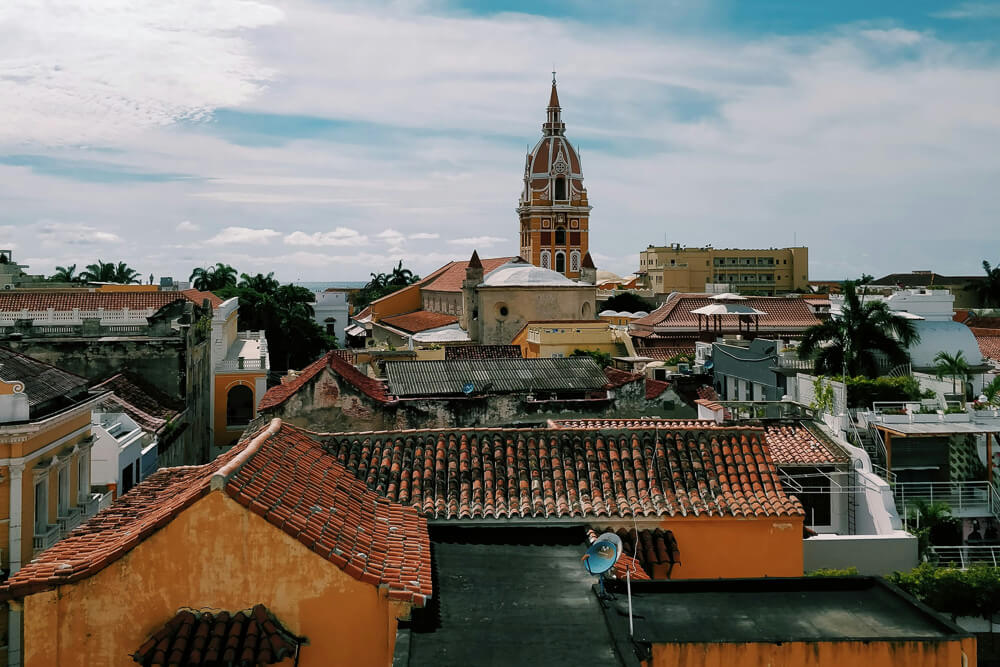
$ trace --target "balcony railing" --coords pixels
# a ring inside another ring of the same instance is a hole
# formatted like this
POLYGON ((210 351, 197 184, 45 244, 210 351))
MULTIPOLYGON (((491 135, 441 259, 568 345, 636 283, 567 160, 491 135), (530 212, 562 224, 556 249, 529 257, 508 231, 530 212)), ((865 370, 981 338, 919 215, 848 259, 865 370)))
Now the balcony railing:
POLYGON ((66 515, 59 515, 57 519, 61 535, 64 538, 74 529, 82 523, 83 519, 83 514, 80 509, 76 507, 68 508, 66 515))
POLYGON ((1000 496, 995 488, 987 481, 966 481, 962 482, 899 482, 894 485, 894 494, 898 505, 905 517, 907 506, 919 501, 930 504, 938 502, 947 504, 955 515, 963 516, 990 515, 1000 519, 1000 496))
POLYGON ((241 357, 236 359, 224 359, 217 362, 216 369, 219 371, 244 370, 267 370, 266 360, 262 358, 258 359, 246 359, 241 357))
POLYGON ((86 520, 94 516, 102 509, 110 505, 112 500, 112 491, 102 493, 90 493, 86 499, 78 505, 83 516, 82 520, 86 520))
POLYGON ((44 532, 36 532, 33 538, 33 546, 34 556, 55 544, 61 537, 59 524, 50 524, 45 527, 44 532))
POLYGON ((940 567, 957 567, 963 570, 975 565, 984 565, 994 567, 1000 567, 1000 546, 931 546, 930 551, 930 561, 940 567))

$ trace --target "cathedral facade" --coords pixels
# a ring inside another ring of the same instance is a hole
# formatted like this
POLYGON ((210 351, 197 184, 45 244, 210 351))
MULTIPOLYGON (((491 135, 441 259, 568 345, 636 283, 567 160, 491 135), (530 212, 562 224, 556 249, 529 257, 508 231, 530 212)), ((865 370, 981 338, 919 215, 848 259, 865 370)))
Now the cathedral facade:
POLYGON ((588 248, 590 207, 583 181, 581 162, 578 154, 565 136, 565 125, 562 121, 555 76, 552 85, 546 120, 542 127, 542 137, 526 157, 524 183, 517 210, 520 221, 520 255, 535 266, 551 269, 572 279, 579 279, 588 248))

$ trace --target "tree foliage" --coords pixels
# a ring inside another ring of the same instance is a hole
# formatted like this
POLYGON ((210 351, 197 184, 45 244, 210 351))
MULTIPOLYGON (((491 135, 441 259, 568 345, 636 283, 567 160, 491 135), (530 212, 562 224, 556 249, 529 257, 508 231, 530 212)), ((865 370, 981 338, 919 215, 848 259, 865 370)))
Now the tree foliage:
POLYGON ((651 312, 656 309, 655 304, 630 292, 624 292, 610 297, 603 305, 602 309, 628 312, 632 313, 640 311, 651 312))
POLYGON ((968 289, 974 291, 982 306, 987 308, 994 307, 1000 307, 1000 265, 993 266, 985 259, 982 263, 983 268, 986 275, 983 280, 974 282, 969 284, 968 289))
MULTIPOLYGON (((953 394, 957 393, 957 383, 960 379, 963 383, 970 378, 971 368, 964 356, 964 352, 960 350, 953 354, 943 351, 938 352, 934 359, 937 378, 951 377, 953 385, 953 394)), ((965 396, 964 388, 961 396, 965 396)))
POLYGON ((937 611, 950 615, 953 620, 960 616, 978 616, 989 620, 1000 611, 1000 568, 977 565, 965 570, 949 567, 938 567, 926 562, 908 572, 891 574, 887 579, 937 611))
POLYGON ((227 287, 235 287, 237 284, 237 277, 238 273, 236 269, 230 265, 219 262, 212 266, 206 268, 198 267, 193 270, 189 278, 194 288, 203 291, 213 291, 220 290, 227 287))
POLYGON ((571 354, 572 357, 582 357, 589 356, 597 363, 599 367, 604 368, 612 366, 612 357, 609 353, 598 350, 581 349, 577 348, 571 354))
POLYGON ((103 282, 123 284, 137 284, 141 282, 138 272, 123 262, 116 263, 99 260, 95 263, 87 265, 84 271, 79 274, 79 280, 87 282, 103 282))
POLYGON ((402 259, 389 273, 370 273, 371 279, 368 283, 352 296, 352 304, 357 310, 361 310, 372 302, 407 286, 418 282, 421 278, 410 270, 403 267, 402 259))
POLYGON ((68 266, 56 266, 56 272, 48 279, 53 282, 68 283, 74 283, 81 282, 81 277, 76 272, 77 264, 72 264, 68 266))
MULTIPOLYGON (((846 381, 848 407, 871 407, 873 402, 891 402, 916 401, 924 397, 918 380, 911 376, 885 377, 870 378, 869 377, 848 377, 846 381)), ((830 379, 837 381, 844 381, 839 375, 830 379)))
POLYGON ((907 350, 910 345, 920 339, 911 321, 900 317, 893 313, 885 302, 880 300, 862 301, 858 296, 855 282, 845 282, 843 286, 844 304, 840 318, 828 320, 805 330, 798 354, 803 358, 814 357, 816 372, 820 374, 841 374, 846 365, 847 375, 856 376, 877 377, 879 373, 879 355, 883 355, 893 366, 905 363, 910 359, 907 350))

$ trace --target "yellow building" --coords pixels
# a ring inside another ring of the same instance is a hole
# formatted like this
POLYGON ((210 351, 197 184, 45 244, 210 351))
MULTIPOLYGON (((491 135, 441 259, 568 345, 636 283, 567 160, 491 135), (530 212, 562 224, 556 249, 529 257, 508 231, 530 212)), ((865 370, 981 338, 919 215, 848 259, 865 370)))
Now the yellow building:
POLYGON ((706 292, 706 284, 723 285, 725 291, 749 294, 773 295, 808 288, 808 247, 760 249, 719 249, 711 247, 690 247, 673 244, 668 246, 648 246, 639 256, 639 272, 642 287, 653 290, 655 294, 706 292))
POLYGON ((213 306, 211 351, 213 368, 212 397, 214 443, 217 448, 229 447, 237 441, 248 423, 257 416, 257 405, 267 389, 266 384, 269 361, 267 342, 264 331, 238 331, 238 298, 234 297, 223 302, 216 297, 213 306))
POLYGON ((521 348, 523 358, 558 358, 571 356, 575 350, 597 351, 606 353, 612 356, 635 356, 635 350, 626 330, 617 328, 602 320, 561 320, 528 322, 513 339, 512 344, 521 348))

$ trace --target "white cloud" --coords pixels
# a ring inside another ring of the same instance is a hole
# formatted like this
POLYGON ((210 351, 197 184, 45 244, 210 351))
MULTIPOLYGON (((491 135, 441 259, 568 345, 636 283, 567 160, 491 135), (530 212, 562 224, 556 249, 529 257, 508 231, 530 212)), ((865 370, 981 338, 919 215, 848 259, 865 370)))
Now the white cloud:
POLYGON ((281 236, 281 233, 272 229, 258 229, 236 226, 224 228, 214 236, 203 242, 208 245, 244 244, 253 243, 266 243, 276 238, 281 236))
POLYGON ((60 222, 42 222, 37 227, 36 235, 43 245, 84 245, 119 243, 123 240, 119 235, 101 229, 92 225, 60 222))
POLYGON ((186 220, 179 223, 176 228, 176 231, 181 232, 195 232, 200 231, 200 227, 196 224, 190 221, 186 220))
POLYGON ((501 242, 510 240, 504 237, 486 236, 479 236, 477 237, 467 237, 447 240, 447 243, 453 245, 468 246, 489 247, 501 242))
POLYGON ((974 2, 963 2, 948 10, 944 10, 932 13, 931 16, 944 19, 963 20, 981 19, 1000 18, 1000 3, 974 2))
POLYGON ((402 232, 390 228, 383 231, 376 235, 376 238, 384 241, 394 247, 394 249, 400 245, 406 238, 402 232))
POLYGON ((31 0, 5 0, 0 5, 0 25, 4 26, 4 39, 0 41, 0 99, 4 99, 4 122, 0 127, 0 142, 35 142, 43 144, 80 144, 96 141, 116 141, 143 128, 164 125, 184 118, 197 118, 217 107, 240 105, 256 93, 273 72, 253 59, 246 31, 282 21, 282 10, 254 0, 172 0, 168 2, 144 2, 129 0, 54 3, 31 0))
POLYGON ((412 233, 408 235, 408 238, 414 240, 432 240, 440 238, 440 236, 438 233, 418 232, 416 233, 412 233))
POLYGON ((312 246, 363 246, 369 243, 368 237, 351 228, 343 227, 338 227, 328 232, 317 232, 310 234, 300 231, 296 231, 286 236, 284 242, 289 245, 312 246))

